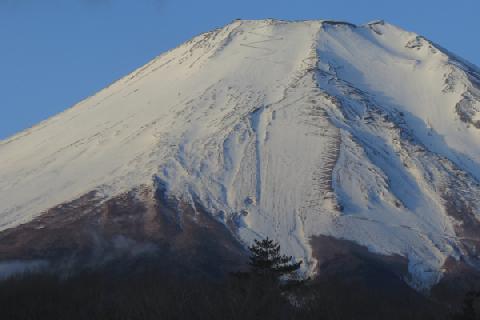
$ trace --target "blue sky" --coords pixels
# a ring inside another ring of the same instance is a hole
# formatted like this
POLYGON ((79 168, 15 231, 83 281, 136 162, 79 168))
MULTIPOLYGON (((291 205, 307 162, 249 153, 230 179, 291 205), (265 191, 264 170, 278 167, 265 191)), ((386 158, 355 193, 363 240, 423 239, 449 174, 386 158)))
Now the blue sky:
POLYGON ((344 20, 359 24, 378 19, 384 19, 389 22, 423 35, 476 64, 480 66, 480 48, 478 18, 480 10, 480 1, 476 0, 405 0, 401 1, 379 0, 298 0, 294 1, 246 0, 241 1, 199 0, 32 0, 0 0, 0 140, 33 125, 65 109, 96 92, 115 80, 141 66, 160 53, 178 45, 195 35, 226 24, 236 18, 251 19, 269 18, 288 19, 331 19, 344 20))

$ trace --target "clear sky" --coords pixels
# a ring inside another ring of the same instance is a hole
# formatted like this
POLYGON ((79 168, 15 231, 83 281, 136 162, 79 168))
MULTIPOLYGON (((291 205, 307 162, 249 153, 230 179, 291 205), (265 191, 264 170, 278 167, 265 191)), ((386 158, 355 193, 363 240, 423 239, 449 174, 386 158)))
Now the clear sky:
POLYGON ((160 53, 178 45, 195 35, 224 25, 236 18, 250 19, 271 18, 299 20, 308 19, 335 19, 361 24, 374 20, 382 19, 406 29, 423 35, 476 64, 480 65, 479 17, 480 0, 327 0, 299 0, 293 1, 273 0, 245 0, 239 1, 217 0, 11 0, 0 0, 0 140, 33 125, 65 109, 96 92, 115 80, 141 66, 160 53))

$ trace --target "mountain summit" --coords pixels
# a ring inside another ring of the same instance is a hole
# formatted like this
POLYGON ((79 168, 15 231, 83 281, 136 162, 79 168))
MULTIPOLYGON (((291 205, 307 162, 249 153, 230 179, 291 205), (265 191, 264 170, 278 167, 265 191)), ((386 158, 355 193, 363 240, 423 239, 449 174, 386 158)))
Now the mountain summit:
MULTIPOLYGON (((408 262, 408 284, 419 289, 430 288, 458 264, 479 270, 478 248, 480 236, 480 70, 423 37, 380 21, 361 26, 335 21, 249 21, 237 20, 222 28, 203 34, 156 58, 148 64, 70 109, 32 128, 0 142, 0 232, 9 235, 33 223, 35 232, 44 235, 67 224, 65 212, 76 212, 67 219, 86 214, 103 216, 95 210, 113 199, 128 198, 138 204, 145 213, 142 227, 152 233, 161 232, 148 217, 159 206, 158 199, 170 204, 180 220, 187 206, 194 216, 203 211, 227 229, 239 243, 250 244, 255 238, 268 237, 278 240, 285 253, 304 260, 304 273, 317 273, 321 264, 312 239, 326 237, 351 241, 378 255, 400 257, 408 262)), ((0 251, 14 252, 25 235, 17 235, 15 244, 0 244, 0 251)), ((116 247, 132 241, 116 238, 116 247)))

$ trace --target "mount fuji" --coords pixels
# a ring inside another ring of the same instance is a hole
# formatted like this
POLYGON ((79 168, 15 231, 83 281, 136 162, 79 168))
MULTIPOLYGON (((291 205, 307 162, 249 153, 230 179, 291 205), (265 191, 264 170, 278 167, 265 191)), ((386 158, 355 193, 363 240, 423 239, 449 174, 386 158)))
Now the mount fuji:
POLYGON ((304 261, 302 272, 307 276, 322 273, 321 239, 336 239, 364 247, 370 253, 405 261, 405 282, 415 289, 429 290, 456 269, 480 270, 480 69, 425 38, 382 21, 359 25, 334 21, 237 20, 224 27, 205 33, 158 57, 146 65, 71 108, 0 143, 0 270, 51 262, 60 253, 91 250, 98 259, 114 251, 141 254, 161 250, 160 241, 186 250, 197 241, 224 243, 225 251, 240 250, 257 238, 269 237, 278 240, 284 252, 304 261), (211 231, 192 240, 199 227, 211 231))

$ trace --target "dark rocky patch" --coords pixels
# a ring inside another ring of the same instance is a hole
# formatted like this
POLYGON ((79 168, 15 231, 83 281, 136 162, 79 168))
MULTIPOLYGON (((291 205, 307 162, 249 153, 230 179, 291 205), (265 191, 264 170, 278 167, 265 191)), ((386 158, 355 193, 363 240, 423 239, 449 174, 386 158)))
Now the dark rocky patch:
POLYGON ((311 240, 314 255, 318 260, 318 278, 314 280, 318 289, 325 298, 332 301, 331 305, 338 309, 334 311, 347 315, 346 319, 411 319, 422 317, 428 319, 432 317, 440 319, 447 313, 441 304, 425 295, 414 290, 407 284, 408 272, 408 261, 402 256, 386 256, 373 253, 366 248, 350 241, 338 239, 326 236, 318 236, 311 240))
POLYGON ((458 311, 463 302, 465 296, 468 292, 480 290, 480 274, 477 269, 476 269, 464 261, 457 261, 450 257, 446 262, 444 267, 446 272, 440 283, 433 287, 431 291, 431 296, 437 300, 442 302, 450 310, 458 311))
POLYGON ((480 254, 479 250, 480 240, 480 223, 476 217, 474 209, 471 203, 457 194, 455 189, 460 189, 461 185, 457 186, 453 180, 449 185, 449 189, 443 190, 443 197, 445 201, 445 207, 447 214, 460 223, 454 227, 457 235, 461 238, 461 249, 464 253, 464 260, 454 264, 452 260, 446 262, 446 270, 456 270, 455 273, 459 270, 457 267, 452 268, 453 264, 454 266, 466 264, 470 270, 469 275, 475 270, 477 274, 480 269, 480 254))
POLYGON ((126 265, 146 259, 158 266, 175 272, 186 269, 213 275, 223 274, 232 269, 241 261, 245 259, 245 249, 222 224, 203 211, 195 211, 189 206, 178 204, 174 207, 161 198, 161 194, 152 192, 150 188, 141 188, 103 202, 96 197, 94 193, 88 194, 72 202, 52 209, 30 223, 0 233, 0 262, 13 261, 48 260, 52 268, 74 267, 78 268, 102 266, 119 260, 126 265))
POLYGON ((327 20, 322 22, 322 25, 337 26, 345 26, 349 27, 353 29, 356 29, 357 27, 356 25, 348 22, 340 21, 331 20, 327 20))

